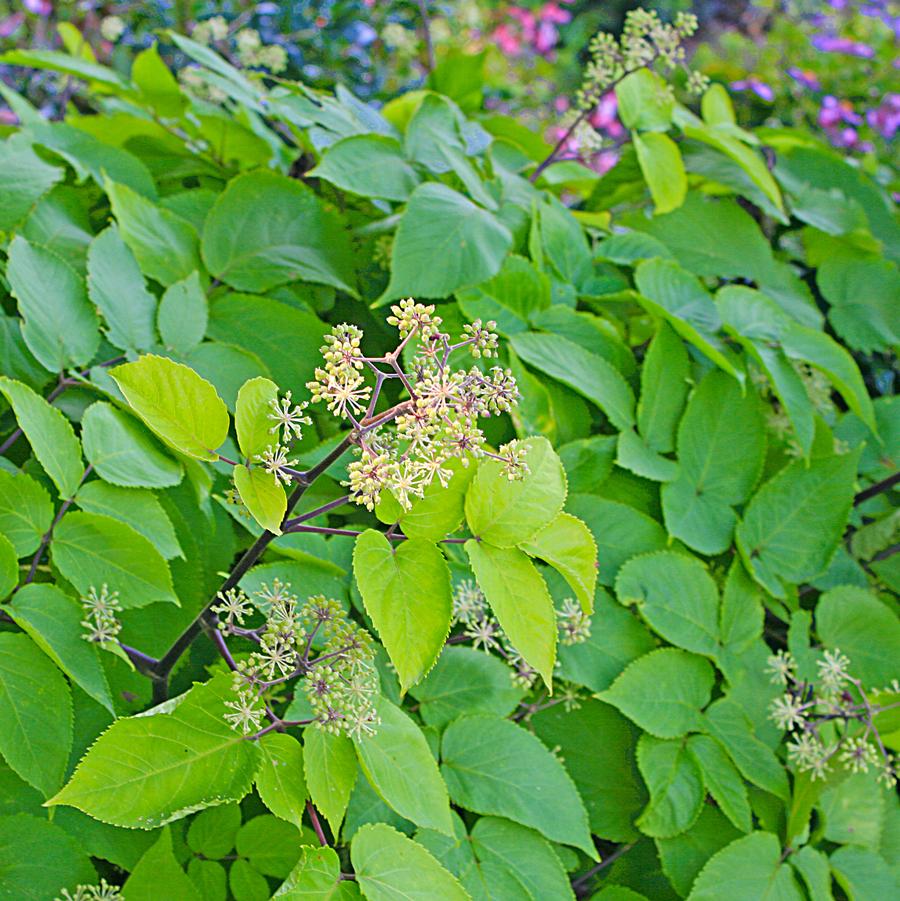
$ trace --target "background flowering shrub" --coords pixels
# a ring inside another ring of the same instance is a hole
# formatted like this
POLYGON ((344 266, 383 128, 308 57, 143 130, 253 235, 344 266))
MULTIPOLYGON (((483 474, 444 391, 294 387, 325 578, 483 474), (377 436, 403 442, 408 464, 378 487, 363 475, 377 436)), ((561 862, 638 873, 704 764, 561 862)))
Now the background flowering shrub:
MULTIPOLYGON (((0 150, 0 869, 5 894, 26 899, 498 898, 795 899, 891 897, 897 894, 898 607, 896 354, 900 232, 884 175, 832 145, 814 124, 754 126, 724 87, 680 72, 691 20, 636 15, 617 38, 598 38, 568 92, 583 122, 614 137, 618 162, 608 169, 563 139, 575 123, 550 140, 497 109, 489 59, 439 46, 428 85, 368 104, 345 86, 325 91, 275 74, 278 34, 238 39, 207 15, 199 35, 167 34, 180 76, 149 46, 129 66, 99 45, 14 50, 4 58, 21 86, 37 71, 63 93, 34 96, 56 120, 9 87, 0 150)), ((424 44, 408 56, 410 71, 428 68, 424 44)))

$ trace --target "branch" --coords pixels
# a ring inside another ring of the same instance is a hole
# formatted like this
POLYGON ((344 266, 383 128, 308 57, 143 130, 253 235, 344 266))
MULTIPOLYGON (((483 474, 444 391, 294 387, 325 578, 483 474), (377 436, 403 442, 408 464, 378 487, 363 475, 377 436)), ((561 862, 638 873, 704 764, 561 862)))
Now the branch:
POLYGON ((431 33, 430 18, 425 0, 418 0, 418 4, 422 20, 422 27, 424 40, 425 44, 427 69, 429 73, 434 71, 435 67, 435 56, 431 33))
POLYGON ((859 505, 873 497, 881 493, 888 491, 900 482, 900 471, 872 485, 855 495, 854 500, 854 506, 859 505))

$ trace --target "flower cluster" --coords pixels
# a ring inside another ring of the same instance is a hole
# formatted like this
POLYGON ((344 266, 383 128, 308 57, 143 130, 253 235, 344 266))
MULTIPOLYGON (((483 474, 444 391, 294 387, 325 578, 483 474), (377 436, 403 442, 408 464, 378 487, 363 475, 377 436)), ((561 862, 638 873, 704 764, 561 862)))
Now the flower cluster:
POLYGON ((838 761, 852 772, 868 772, 870 767, 877 770, 879 781, 890 787, 897 784, 897 768, 894 756, 885 747, 874 721, 878 714, 888 708, 872 703, 861 682, 850 674, 850 660, 836 649, 825 651, 817 662, 817 678, 814 683, 798 680, 796 661, 790 653, 780 651, 769 658, 768 665, 772 683, 784 686, 786 692, 771 703, 770 717, 779 728, 792 734, 787 749, 788 760, 801 772, 810 772, 813 779, 825 778, 833 761, 838 761))
POLYGON ((120 887, 108 884, 105 879, 101 879, 99 885, 78 885, 73 894, 67 889, 63 889, 61 895, 54 901, 124 901, 124 897, 121 893, 120 887))
POLYGON ((512 57, 521 55, 529 51, 544 57, 549 57, 559 41, 558 25, 566 24, 572 20, 572 14, 552 0, 543 4, 534 11, 515 5, 507 7, 501 11, 502 19, 491 34, 491 39, 504 55, 512 57))
POLYGON ((221 45, 233 36, 237 60, 242 66, 250 68, 264 68, 274 73, 284 72, 287 66, 287 54, 284 48, 278 44, 264 45, 258 31, 252 28, 243 28, 232 34, 228 23, 223 16, 218 15, 205 20, 197 24, 192 33, 192 38, 199 43, 221 45))
POLYGON ((86 631, 82 636, 85 640, 102 645, 115 640, 121 630, 121 624, 116 616, 122 609, 118 599, 118 591, 109 592, 107 584, 103 584, 98 593, 94 586, 90 586, 88 594, 80 598, 86 619, 80 623, 86 631))
POLYGON ((230 711, 224 717, 234 729, 248 735, 262 729, 264 719, 279 722, 271 707, 278 689, 295 679, 302 678, 304 692, 314 715, 308 721, 332 733, 359 737, 372 733, 379 721, 374 705, 379 689, 378 675, 374 665, 374 645, 369 634, 350 620, 338 601, 319 596, 310 597, 302 606, 288 585, 277 579, 253 593, 253 600, 238 588, 220 594, 212 611, 218 616, 218 627, 224 634, 245 638, 255 643, 258 648, 236 663, 234 678, 235 700, 225 702, 230 711), (264 624, 246 629, 247 621, 258 613, 265 617, 264 624))
MULTIPOLYGON (((495 453, 487 448, 478 420, 510 411, 519 398, 515 379, 508 369, 475 365, 460 369, 451 368, 450 357, 463 348, 477 361, 497 356, 496 323, 477 320, 465 326, 460 341, 452 344, 433 305, 420 304, 409 298, 393 306, 387 322, 398 329, 400 340, 395 350, 381 357, 367 357, 362 350, 362 331, 354 325, 336 325, 321 348, 324 365, 315 371, 315 378, 307 384, 313 403, 324 403, 329 411, 352 425, 358 459, 348 465, 350 501, 372 510, 386 490, 406 509, 436 479, 445 487, 454 472, 449 461, 457 459, 466 466, 470 459, 486 456, 501 460, 509 477, 518 478, 527 472, 523 449, 514 440, 495 453), (397 381, 407 397, 386 410, 377 411, 382 388, 387 381, 397 381), (404 365, 403 350, 408 348, 408 365, 404 365)), ((290 462, 281 457, 265 461, 269 470, 283 473, 290 462)))
MULTIPOLYGON (((537 682, 538 674, 522 657, 509 640, 499 623, 489 610, 484 594, 478 585, 470 580, 463 580, 454 588, 451 627, 461 627, 459 639, 471 642, 473 648, 496 653, 510 666, 512 681, 519 687, 529 689, 537 682)), ((557 612, 559 637, 562 644, 567 645, 582 643, 590 637, 591 618, 582 611, 579 604, 568 597, 557 612)))
POLYGON ((287 391, 283 397, 274 397, 270 403, 271 412, 267 416, 274 423, 268 432, 275 436, 275 441, 262 453, 254 456, 254 461, 262 465, 265 470, 274 477, 276 486, 282 482, 289 484, 292 478, 291 469, 299 461, 288 459, 292 442, 302 439, 303 433, 302 426, 311 424, 311 418, 303 413, 309 403, 293 404, 291 391, 287 391))

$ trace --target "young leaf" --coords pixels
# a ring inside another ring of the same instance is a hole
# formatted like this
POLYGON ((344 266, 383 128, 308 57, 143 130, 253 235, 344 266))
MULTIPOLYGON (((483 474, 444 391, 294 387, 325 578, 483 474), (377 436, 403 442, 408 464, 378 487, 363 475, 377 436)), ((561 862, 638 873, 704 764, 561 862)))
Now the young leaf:
POLYGON ((54 565, 85 596, 92 587, 98 590, 105 584, 110 590, 119 592, 119 601, 125 609, 140 607, 157 602, 179 603, 174 591, 168 564, 151 542, 129 525, 105 515, 70 511, 56 526, 51 546, 54 565))
POLYGON ((324 901, 351 901, 352 896, 345 893, 346 882, 342 881, 340 861, 336 852, 331 847, 322 847, 302 846, 300 859, 294 869, 273 897, 286 901, 310 901, 315 898, 324 901))
POLYGON ((36 551, 42 537, 49 527, 54 515, 53 506, 49 494, 41 484, 23 472, 15 474, 0 470, 0 531, 10 542, 15 550, 17 557, 23 557, 36 551))
POLYGON ((687 745, 689 752, 695 759, 701 770, 706 788, 725 815, 741 832, 748 833, 752 827, 752 816, 746 788, 739 772, 720 743, 706 735, 694 735, 689 738, 687 745))
POLYGON ((213 461, 218 459, 216 452, 227 436, 230 422, 227 408, 211 384, 188 367, 165 358, 154 355, 145 355, 135 362, 115 367, 110 373, 131 406, 151 429, 168 444, 181 452, 202 460, 213 461))
POLYGON ((637 748, 637 763, 650 795, 650 802, 635 823, 644 834, 659 838, 670 838, 689 830, 700 814, 705 796, 702 773, 696 761, 681 741, 658 739, 648 733, 640 737, 637 748))
POLYGON ((235 486, 242 501, 256 521, 265 529, 277 535, 282 534, 281 525, 287 509, 287 497, 284 489, 274 476, 258 467, 249 468, 241 463, 233 467, 233 477, 235 486))
POLYGON ((453 876, 437 862, 427 850, 387 825, 379 823, 364 826, 355 833, 351 846, 351 857, 356 877, 365 896, 373 901, 394 901, 401 898, 411 901, 469 901, 470 896, 453 876))
POLYGON ((594 859, 597 854, 590 836, 587 813, 574 785, 562 766, 535 736, 508 720, 486 715, 464 716, 450 724, 444 733, 441 747, 442 771, 454 803, 476 813, 502 816, 536 830, 552 841, 574 845, 594 859))
POLYGON ((23 779, 40 790, 45 797, 58 789, 62 783, 73 739, 73 718, 71 692, 64 678, 50 660, 26 634, 0 633, 0 752, 14 771, 23 779))
POLYGON ((304 771, 310 796, 314 804, 325 816, 335 836, 339 834, 341 825, 358 772, 358 764, 352 741, 344 736, 331 734, 317 728, 309 728, 304 731, 303 750, 304 771))
POLYGON ((160 302, 157 317, 158 328, 164 345, 179 354, 187 354, 202 341, 206 333, 208 318, 207 298, 200 283, 199 274, 195 271, 183 279, 168 286, 160 302))
POLYGON ((442 553, 434 543, 422 539, 410 538, 394 548, 380 531, 368 529, 357 538, 353 555, 354 573, 366 608, 397 671, 402 693, 421 679, 433 666, 449 632, 452 609, 450 575, 442 553))
POLYGON ((67 499, 74 495, 84 474, 80 444, 71 425, 62 413, 25 385, 5 377, 0 377, 0 392, 9 402, 18 423, 29 443, 36 458, 55 484, 61 497, 67 499))
POLYGON ((169 828, 163 828, 160 833, 158 840, 140 859, 123 886, 123 890, 130 901, 154 901, 160 897, 177 898, 181 901, 203 901, 200 892, 178 862, 173 852, 172 834, 169 828))
POLYGON ((249 460, 265 451, 276 440, 271 430, 275 424, 269 417, 272 412, 271 402, 277 400, 278 386, 268 378, 256 377, 245 382, 238 392, 235 409, 235 427, 239 446, 243 455, 249 460))
POLYGON ((242 798, 249 791, 259 763, 259 747, 226 724, 224 702, 232 696, 230 674, 222 674, 206 684, 196 685, 166 712, 119 719, 99 737, 80 762, 69 782, 48 804, 73 806, 102 821, 131 828, 153 829, 179 819, 196 810, 242 798))
POLYGON ((640 167, 651 193, 657 216, 679 208, 684 201, 687 191, 687 179, 682 158, 678 146, 667 135, 660 133, 641 134, 634 132, 632 138, 640 167))
POLYGON ((675 433, 689 390, 688 381, 690 370, 689 358, 682 341, 665 321, 661 321, 647 351, 641 373, 641 392, 637 410, 638 429, 648 446, 659 453, 667 453, 674 449, 675 433))
POLYGON ((247 820, 237 832, 235 846, 238 855, 243 858, 259 873, 283 879, 289 875, 299 857, 301 836, 296 827, 272 815, 264 814, 247 820))
POLYGON ((192 818, 186 836, 187 845, 194 853, 210 859, 222 858, 234 851, 237 832, 242 823, 242 813, 238 803, 228 803, 205 809, 192 818))
POLYGON ((526 554, 515 548, 503 549, 472 539, 465 543, 465 549, 477 581, 510 642, 523 659, 541 675, 546 685, 551 686, 556 654, 557 637, 556 614, 546 583, 526 554))

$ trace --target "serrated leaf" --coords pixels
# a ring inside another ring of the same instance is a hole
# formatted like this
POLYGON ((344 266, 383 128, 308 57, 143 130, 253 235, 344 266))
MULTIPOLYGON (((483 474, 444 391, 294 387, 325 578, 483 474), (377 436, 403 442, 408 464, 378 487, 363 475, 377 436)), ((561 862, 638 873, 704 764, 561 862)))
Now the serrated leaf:
POLYGON ((465 543, 465 550, 478 583, 511 644, 527 663, 539 673, 548 687, 552 686, 553 669, 556 657, 557 631, 555 610, 545 581, 525 553, 515 548, 499 548, 471 539, 465 543))
POLYGON ((833 875, 840 886, 853 901, 877 901, 895 896, 900 886, 897 878, 883 857, 870 850, 849 845, 836 849, 830 858, 830 863, 833 875))
POLYGON ((242 501, 256 521, 265 529, 277 535, 282 534, 281 525, 285 517, 287 506, 287 498, 284 488, 272 474, 259 467, 248 468, 242 464, 237 464, 232 471, 235 487, 242 501))
POLYGON ((303 748, 297 739, 286 733, 270 733, 260 740, 262 760, 255 779, 256 789, 263 802, 273 814, 301 829, 306 800, 308 793, 304 773, 303 748))
POLYGON ((724 749, 715 739, 704 735, 694 735, 689 738, 687 746, 700 768, 707 791, 711 794, 725 815, 741 832, 748 833, 752 827, 752 817, 746 789, 740 775, 724 749))
POLYGON ((434 543, 421 539, 409 539, 394 547, 380 531, 368 529, 356 539, 353 556, 354 574, 366 608, 397 671, 402 693, 421 679, 433 666, 449 632, 452 611, 450 574, 442 554, 434 543))
POLYGON ((15 474, 0 470, 0 532, 10 541, 18 557, 22 557, 35 551, 39 545, 42 537, 49 527, 54 515, 53 505, 48 492, 40 483, 24 473, 15 474))
POLYGON ((414 169, 404 158, 401 146, 394 138, 377 134, 349 135, 328 147, 319 163, 308 176, 321 178, 348 192, 361 196, 383 198, 388 200, 405 201, 421 180, 414 169))
POLYGON ((119 603, 126 609, 141 607, 157 602, 179 603, 174 591, 168 564, 151 542, 129 525, 102 514, 69 512, 55 528, 51 549, 54 566, 85 596, 92 587, 98 590, 105 584, 112 591, 119 591, 119 603))
POLYGON ((650 802, 635 823, 643 833, 658 838, 668 838, 681 834, 690 828, 700 814, 705 796, 702 772, 682 741, 662 740, 645 733, 640 739, 637 748, 637 763, 650 795, 650 802))
POLYGON ((51 661, 26 634, 2 633, 0 637, 0 752, 14 771, 23 779, 40 790, 45 797, 52 794, 62 783, 73 739, 73 719, 71 693, 66 681, 51 661))
POLYGON ((223 674, 204 684, 196 685, 167 712, 120 719, 99 737, 79 763, 71 779, 47 805, 71 805, 102 821, 132 828, 153 829, 207 807, 240 799, 249 791, 259 763, 259 749, 224 721, 225 701, 232 696, 230 674, 223 674))
POLYGON ((172 832, 166 827, 160 833, 158 840, 142 857, 132 871, 122 889, 129 901, 154 901, 161 896, 172 898, 177 898, 181 901, 203 901, 200 892, 178 862, 173 851, 172 832))
POLYGON ((6 536, 0 533, 0 599, 5 598, 17 584, 19 577, 18 558, 14 547, 6 536))
POLYGON ((191 851, 209 859, 223 858, 234 850, 237 832, 242 823, 241 807, 236 803, 228 803, 204 809, 193 817, 187 830, 186 842, 191 851))
POLYGON ((237 832, 235 846, 237 853, 249 863, 258 873, 283 879, 288 876, 298 860, 302 838, 301 834, 295 826, 272 815, 264 814, 247 820, 237 832))
POLYGON ((36 203, 58 182, 64 178, 63 170, 46 162, 37 154, 24 132, 0 143, 0 193, 4 198, 3 208, 0 212, 0 228, 5 232, 10 232, 25 219, 36 203))
POLYGON ((12 407, 18 423, 29 443, 36 458, 55 484, 62 498, 68 499, 74 495, 84 474, 80 444, 71 425, 61 412, 28 387, 20 382, 0 376, 0 390, 12 407))
POLYGON ((216 451, 227 437, 230 421, 227 408, 211 384, 188 367, 163 357, 146 355, 135 362, 116 367, 109 372, 131 406, 151 429, 168 444, 181 452, 202 460, 217 461, 216 451))
POLYGON ((336 852, 331 847, 322 847, 302 846, 300 859, 294 869, 273 897, 289 901, 349 901, 354 896, 343 891, 347 883, 342 880, 340 861, 336 852))
POLYGON ((629 429, 619 432, 617 447, 616 465, 646 479, 659 482, 670 482, 678 476, 679 472, 678 464, 674 461, 664 457, 648 447, 637 433, 629 429))
POLYGON ((337 836, 358 774, 358 762, 352 742, 345 736, 331 734, 317 728, 304 730, 303 751, 305 778, 313 804, 324 814, 330 825, 333 833, 337 836))
POLYGON ((740 653, 763 634, 764 612, 761 593, 758 587, 749 576, 739 559, 735 559, 730 569, 722 593, 719 639, 726 652, 740 653))
POLYGON ((600 693, 599 697, 617 708, 643 729, 658 738, 678 738, 691 731, 700 731, 703 727, 701 710, 709 701, 714 681, 713 669, 704 658, 673 648, 662 648, 650 652, 631 663, 606 692, 600 693))
MULTIPOLYGON (((675 210, 683 203, 687 192, 687 179, 682 158, 677 144, 665 134, 652 132, 644 134, 633 132, 632 137, 638 161, 654 202, 654 213, 660 215, 675 210)), ((645 69, 633 74, 650 71, 645 69)))
POLYGON ((157 317, 158 328, 164 345, 180 354, 187 354, 203 340, 206 332, 208 320, 208 309, 206 296, 201 285, 198 272, 194 271, 184 278, 168 286, 160 301, 157 317))
POLYGON ((593 858, 597 855, 590 836, 587 813, 574 785, 562 766, 535 736, 508 720, 486 715, 463 716, 449 725, 444 733, 441 748, 442 770, 453 802, 476 813, 502 816, 535 829, 549 839, 578 847, 593 858))
POLYGON ((238 392, 235 408, 235 427, 239 446, 244 457, 251 460, 257 455, 262 453, 277 440, 277 436, 273 435, 270 431, 275 424, 269 417, 272 412, 271 402, 277 400, 278 388, 274 382, 264 377, 256 377, 245 382, 238 392))
POLYGON ((528 539, 553 520, 562 508, 566 494, 566 480, 561 462, 545 437, 533 437, 523 442, 528 472, 519 480, 510 480, 503 473, 503 465, 499 461, 487 460, 481 463, 467 490, 465 505, 466 519, 473 534, 479 539, 497 547, 510 548, 528 539))

